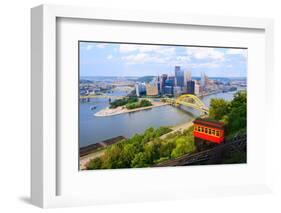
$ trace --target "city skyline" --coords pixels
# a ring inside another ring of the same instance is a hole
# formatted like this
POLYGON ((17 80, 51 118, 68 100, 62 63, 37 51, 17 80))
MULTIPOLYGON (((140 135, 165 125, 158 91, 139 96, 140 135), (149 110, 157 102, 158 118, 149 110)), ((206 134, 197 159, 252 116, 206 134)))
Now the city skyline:
POLYGON ((149 76, 147 75, 156 76, 163 74, 174 75, 174 66, 180 66, 185 71, 190 71, 193 77, 200 77, 202 72, 206 73, 209 77, 242 78, 247 77, 247 49, 220 48, 200 47, 156 45, 140 44, 99 43, 95 42, 80 42, 79 50, 80 56, 80 76, 86 77, 90 76, 103 77, 112 77, 116 76, 125 77, 130 77, 149 76))

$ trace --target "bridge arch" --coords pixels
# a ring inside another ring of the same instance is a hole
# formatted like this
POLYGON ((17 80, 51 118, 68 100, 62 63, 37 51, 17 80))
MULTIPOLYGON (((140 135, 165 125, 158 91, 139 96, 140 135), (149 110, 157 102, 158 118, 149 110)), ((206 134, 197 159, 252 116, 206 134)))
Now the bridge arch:
POLYGON ((208 114, 209 112, 209 110, 207 106, 196 96, 192 94, 185 94, 180 96, 175 99, 175 104, 177 105, 181 105, 194 108, 200 111, 205 114, 208 114))

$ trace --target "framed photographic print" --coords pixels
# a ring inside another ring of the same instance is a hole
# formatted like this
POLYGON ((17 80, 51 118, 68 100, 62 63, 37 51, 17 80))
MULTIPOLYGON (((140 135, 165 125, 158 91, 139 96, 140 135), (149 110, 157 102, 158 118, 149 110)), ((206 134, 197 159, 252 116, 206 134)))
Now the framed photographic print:
POLYGON ((265 107, 270 108, 273 100, 268 93, 271 89, 272 67, 272 20, 266 19, 202 16, 194 16, 183 14, 167 14, 130 11, 100 10, 100 9, 44 5, 32 9, 32 163, 32 187, 31 191, 32 203, 42 207, 69 206, 103 203, 136 202, 147 200, 164 200, 203 196, 263 193, 270 191, 270 172, 266 153, 269 137, 270 109, 265 114, 265 107), (262 136, 256 132, 263 132, 262 136))
POLYGON ((246 152, 247 136, 246 132, 247 100, 247 48, 182 46, 150 44, 119 43, 79 41, 79 95, 80 99, 79 108, 79 138, 80 170, 130 168, 221 164, 234 163, 246 163, 246 152))

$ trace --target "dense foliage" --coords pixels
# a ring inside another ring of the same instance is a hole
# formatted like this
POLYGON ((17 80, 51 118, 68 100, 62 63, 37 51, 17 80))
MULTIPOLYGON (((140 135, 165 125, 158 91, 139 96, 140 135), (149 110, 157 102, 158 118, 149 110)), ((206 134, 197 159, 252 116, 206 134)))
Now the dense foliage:
POLYGON ((124 105, 138 102, 138 98, 134 96, 130 97, 126 97, 121 99, 117 99, 111 102, 110 103, 110 108, 117 108, 119 106, 124 106, 124 105))
POLYGON ((226 101, 222 99, 212 99, 210 104, 209 115, 210 118, 224 122, 226 125, 227 130, 228 134, 238 131, 242 129, 246 128, 247 114, 247 93, 244 91, 240 91, 235 94, 233 100, 231 101, 226 101))
POLYGON ((131 97, 127 97, 120 99, 115 100, 111 102, 110 103, 110 108, 116 108, 120 106, 126 106, 127 109, 133 109, 143 107, 152 106, 151 102, 149 100, 143 99, 140 102, 139 99, 137 97, 133 96, 131 97))
POLYGON ((182 155, 188 153, 193 152, 196 150, 192 134, 192 128, 181 132, 170 133, 163 138, 161 136, 171 131, 171 129, 167 127, 161 127, 157 129, 150 128, 145 131, 144 134, 136 134, 131 138, 112 145, 109 147, 107 147, 103 155, 90 161, 86 169, 112 169, 116 168, 147 167, 165 160, 175 158, 182 155))
POLYGON ((143 107, 152 106, 151 102, 148 100, 144 99, 139 102, 130 103, 126 104, 126 108, 129 109, 133 109, 143 107))

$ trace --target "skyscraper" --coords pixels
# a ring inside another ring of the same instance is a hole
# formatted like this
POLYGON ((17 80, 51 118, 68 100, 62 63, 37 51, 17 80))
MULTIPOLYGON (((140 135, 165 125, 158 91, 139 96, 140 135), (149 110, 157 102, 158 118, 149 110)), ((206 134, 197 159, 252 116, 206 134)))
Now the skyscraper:
POLYGON ((168 76, 167 74, 162 74, 161 77, 160 81, 161 89, 160 91, 163 93, 164 92, 165 82, 167 80, 168 76))
POLYGON ((172 96, 173 94, 173 87, 171 86, 165 86, 163 89, 164 94, 167 95, 168 95, 172 96))
POLYGON ((198 96, 200 95, 201 91, 200 92, 201 87, 199 82, 197 81, 195 81, 194 94, 198 96))
POLYGON ((184 87, 184 73, 181 69, 180 66, 175 66, 175 72, 176 86, 183 87, 184 87))
POLYGON ((201 73, 200 85, 203 87, 205 86, 205 74, 206 73, 202 72, 201 73))
POLYGON ((139 97, 140 96, 145 95, 146 91, 146 87, 144 83, 136 83, 135 86, 136 91, 136 95, 139 97))
POLYGON ((172 80, 168 79, 165 81, 165 86, 172 86, 173 87, 174 86, 174 82, 172 80))
POLYGON ((187 81, 191 81, 191 72, 189 71, 184 71, 184 84, 185 88, 187 85, 187 81))
POLYGON ((165 85, 163 89, 164 94, 170 95, 174 95, 173 94, 175 83, 175 77, 173 76, 169 76, 168 79, 165 80, 165 85))
POLYGON ((191 80, 189 81, 187 81, 187 94, 194 94, 195 92, 195 82, 191 80))

